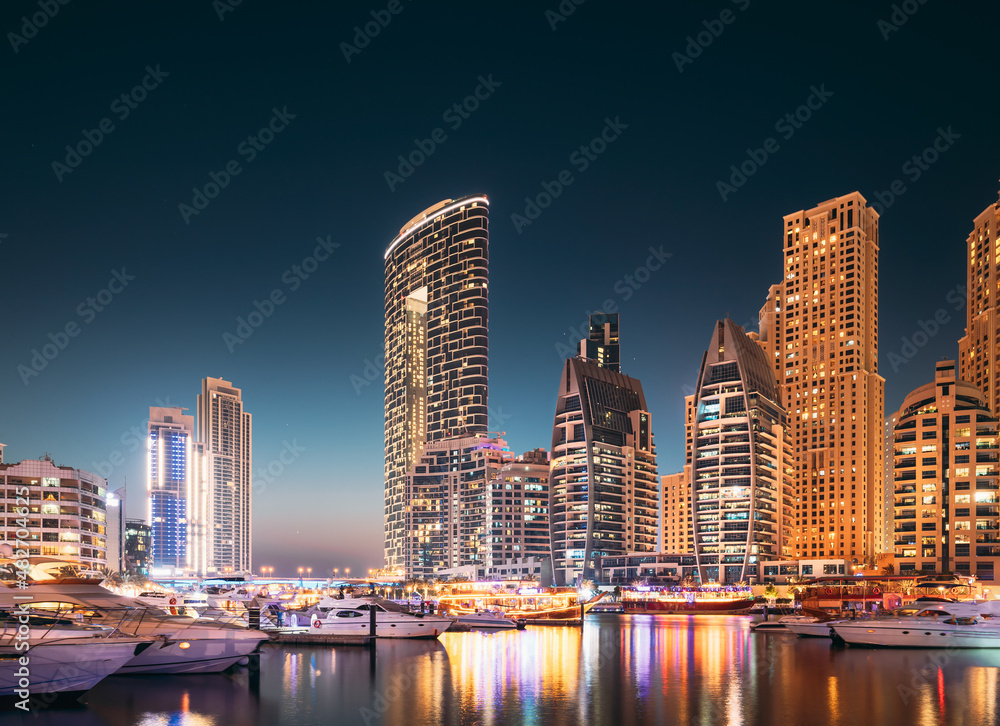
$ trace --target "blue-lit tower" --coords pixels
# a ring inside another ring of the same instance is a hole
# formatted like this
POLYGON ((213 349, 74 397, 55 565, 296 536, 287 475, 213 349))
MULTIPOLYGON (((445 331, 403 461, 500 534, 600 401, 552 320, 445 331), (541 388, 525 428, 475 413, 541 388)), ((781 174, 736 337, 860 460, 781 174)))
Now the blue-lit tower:
POLYGON ((187 564, 188 516, 187 508, 192 476, 192 446, 194 434, 194 417, 182 414, 185 409, 177 408, 151 407, 148 428, 148 475, 149 519, 152 549, 152 568, 184 569, 187 564))

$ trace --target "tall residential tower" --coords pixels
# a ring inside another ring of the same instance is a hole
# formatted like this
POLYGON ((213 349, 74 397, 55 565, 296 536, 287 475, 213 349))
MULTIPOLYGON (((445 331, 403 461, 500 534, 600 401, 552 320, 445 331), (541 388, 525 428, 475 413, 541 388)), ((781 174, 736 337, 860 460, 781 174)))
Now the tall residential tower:
POLYGON ((183 569, 186 565, 188 529, 188 498, 194 472, 192 453, 195 425, 193 416, 185 415, 182 408, 150 407, 147 429, 148 457, 147 485, 148 497, 148 520, 151 537, 151 565, 155 568, 183 569))
POLYGON ((1000 201, 990 205, 974 219, 974 226, 967 239, 967 280, 965 293, 967 297, 967 319, 966 334, 959 340, 959 378, 972 384, 983 393, 988 407, 994 414, 1000 413, 1000 201))
POLYGON ((694 395, 693 452, 690 487, 695 552, 702 583, 732 584, 756 578, 759 561, 779 560, 791 552, 785 541, 792 525, 791 482, 791 454, 786 413, 779 401, 778 388, 767 355, 731 319, 717 321, 709 348, 704 354, 694 395))
POLYGON ((857 191, 783 217, 784 283, 772 286, 760 316, 760 342, 774 370, 788 416, 794 456, 794 557, 841 558, 872 562, 882 543, 884 379, 878 372, 878 274, 879 236, 878 215, 857 191))
POLYGON ((549 508, 553 570, 557 585, 595 577, 599 557, 656 551, 659 527, 659 485, 651 419, 640 382, 594 361, 578 357, 565 361, 557 398, 552 437, 549 485, 549 508))
POLYGON ((240 389, 234 388, 229 381, 216 378, 205 378, 202 382, 202 391, 197 398, 197 434, 207 456, 205 535, 204 553, 205 571, 212 574, 247 573, 252 571, 251 554, 251 503, 252 429, 251 414, 244 410, 240 389))
POLYGON ((393 569, 406 570, 407 473, 419 461, 424 445, 450 437, 485 434, 488 422, 488 202, 485 196, 472 196, 436 203, 406 223, 385 252, 385 565, 393 569))

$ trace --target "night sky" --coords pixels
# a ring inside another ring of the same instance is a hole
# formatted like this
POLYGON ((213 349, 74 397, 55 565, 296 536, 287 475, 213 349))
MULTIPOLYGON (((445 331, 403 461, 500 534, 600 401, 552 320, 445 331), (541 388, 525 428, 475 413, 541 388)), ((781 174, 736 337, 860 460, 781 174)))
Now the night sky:
POLYGON ((298 458, 254 489, 254 562, 289 574, 296 566, 361 571, 381 565, 383 482, 383 252, 405 221, 442 199, 483 192, 491 199, 491 427, 505 432, 514 451, 548 446, 564 345, 574 346, 587 314, 610 301, 620 310, 623 371, 642 380, 653 418, 662 475, 683 464, 683 403, 718 317, 754 326, 769 285, 782 281, 782 216, 856 189, 881 207, 881 373, 886 376, 886 411, 894 410, 908 391, 932 378, 934 360, 955 356, 966 316, 955 290, 965 283, 964 246, 974 216, 997 199, 995 10, 984 5, 907 1, 910 17, 887 2, 768 3, 752 0, 625 6, 608 2, 438 3, 404 2, 271 4, 260 2, 59 3, 10 0, 0 10, 3 99, 0 190, 0 328, 0 438, 10 462, 51 453, 57 463, 109 474, 112 490, 129 480, 129 516, 145 516, 143 434, 150 404, 194 407, 201 377, 223 377, 241 389, 254 421, 254 469, 262 470, 290 445, 298 458), (902 345, 941 309, 950 320, 919 349, 902 345), (248 337, 237 325, 275 292, 280 302, 248 337), (54 339, 64 345, 51 360, 31 359, 54 339), (913 163, 939 138, 934 163, 913 163), (667 259, 645 270, 652 249, 667 259), (752 175, 730 179, 744 161, 752 175), (314 265, 318 237, 327 242, 314 265))

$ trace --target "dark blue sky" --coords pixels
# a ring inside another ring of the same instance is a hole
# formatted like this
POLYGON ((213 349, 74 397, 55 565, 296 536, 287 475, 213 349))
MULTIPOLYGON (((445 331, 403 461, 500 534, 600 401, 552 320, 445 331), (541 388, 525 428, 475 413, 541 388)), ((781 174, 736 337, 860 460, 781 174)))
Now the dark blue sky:
POLYGON ((264 469, 289 442, 306 449, 254 498, 256 566, 364 569, 382 564, 382 380, 356 390, 351 380, 380 358, 383 344, 383 251, 404 222, 440 199, 482 192, 491 198, 491 409, 516 452, 548 445, 563 343, 573 345, 587 312, 611 300, 620 307, 623 370, 642 380, 653 416, 662 474, 678 470, 683 460, 682 403, 718 317, 755 322, 769 285, 781 280, 781 216, 857 189, 873 201, 898 178, 907 190, 886 209, 881 224, 881 364, 890 412, 910 389, 930 379, 936 358, 955 355, 965 316, 947 295, 965 282, 964 243, 975 215, 996 199, 998 177, 993 9, 930 1, 893 31, 891 3, 775 4, 744 0, 629 7, 591 0, 558 22, 558 1, 499 4, 403 2, 392 15, 386 3, 299 3, 282 7, 246 0, 219 19, 219 2, 66 4, 35 33, 21 18, 42 12, 37 2, 11 0, 0 11, 3 90, 0 244, 3 345, 0 349, 0 438, 11 461, 51 453, 58 463, 94 470, 120 453, 109 477, 113 489, 130 479, 130 515, 141 517, 144 455, 131 437, 158 401, 193 408, 202 376, 225 377, 241 388, 255 424, 255 469, 264 469), (268 319, 231 352, 223 338, 277 288, 285 296, 268 319), (572 180, 531 225, 518 230, 511 218, 565 170, 572 180), (725 202, 717 186, 771 137, 778 148, 725 202), (952 321, 902 365, 888 358, 941 308, 952 321), (78 333, 35 377, 17 369, 70 323, 78 333), (231 161, 240 172, 196 216, 180 210, 231 161), (434 150, 393 190, 384 176, 440 127, 434 150), (932 145, 941 128, 959 136, 917 178, 906 162, 932 145), (391 19, 348 63, 343 50, 374 12, 391 19), (646 263, 651 247, 673 255, 636 290, 624 279, 646 263), (294 271, 326 236, 340 246, 305 279, 294 271), (814 88, 829 96, 800 127, 775 124, 807 102, 814 88), (618 127, 602 154, 572 155, 604 131, 608 118, 618 127), (109 280, 121 271, 135 278, 105 305, 109 280), (104 138, 78 163, 65 148, 99 136, 104 138), (464 117, 446 111, 477 91, 480 106, 464 117), (247 140, 271 122, 276 108, 285 117, 257 142, 247 140), (120 99, 145 79, 148 90, 120 99))

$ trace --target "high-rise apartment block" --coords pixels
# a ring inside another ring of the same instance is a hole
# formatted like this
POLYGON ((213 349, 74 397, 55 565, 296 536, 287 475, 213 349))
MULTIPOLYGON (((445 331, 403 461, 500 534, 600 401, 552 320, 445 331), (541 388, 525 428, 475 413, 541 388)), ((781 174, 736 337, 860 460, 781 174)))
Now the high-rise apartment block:
POLYGON ((701 581, 731 584, 756 578, 758 562, 780 560, 791 552, 786 540, 792 525, 791 482, 791 450, 786 413, 781 404, 771 364, 761 348, 737 325, 729 319, 717 321, 709 348, 704 354, 694 397, 693 459, 690 466, 694 545, 701 581))
POLYGON ((488 426, 488 200, 483 196, 471 196, 456 200, 445 200, 428 208, 406 223, 385 253, 385 563, 388 568, 414 571, 426 565, 407 562, 409 547, 407 475, 417 464, 424 448, 443 439, 485 434, 488 426))
POLYGON ((244 410, 241 391, 224 379, 206 378, 202 382, 202 391, 197 398, 197 438, 204 447, 205 463, 205 490, 203 498, 204 512, 193 511, 194 518, 201 518, 206 523, 202 548, 192 553, 197 571, 213 574, 248 573, 252 571, 251 552, 252 543, 251 524, 252 416, 244 410))
POLYGON ((659 527, 659 485, 650 416, 640 382, 596 362, 578 357, 566 360, 560 382, 553 427, 550 469, 550 530, 555 583, 564 584, 595 577, 599 557, 656 551, 659 527))
POLYGON ((928 573, 952 572, 975 576, 984 581, 993 581, 1000 562, 1000 426, 985 397, 976 387, 957 378, 954 361, 943 361, 936 364, 934 381, 918 388, 905 397, 894 428, 894 495, 895 553, 899 574, 917 571, 928 573))
POLYGON ((0 490, 8 503, 5 522, 6 528, 4 540, 11 543, 26 542, 30 555, 57 556, 68 557, 97 569, 108 566, 107 550, 107 480, 86 471, 57 465, 48 457, 42 460, 26 460, 16 463, 0 464, 0 490))
POLYGON ((666 475, 661 478, 662 494, 662 512, 661 516, 662 530, 662 539, 661 552, 686 554, 694 552, 690 467, 686 464, 682 472, 666 475))
POLYGON ((772 286, 760 316, 760 341, 776 376, 782 403, 788 414, 794 459, 794 533, 791 540, 794 556, 802 558, 839 558, 872 562, 883 540, 883 471, 884 379, 878 374, 878 215, 857 191, 783 217, 784 283, 772 286))
POLYGON ((535 449, 520 456, 517 460, 504 464, 489 485, 487 497, 486 526, 489 531, 489 541, 487 549, 487 564, 493 567, 525 558, 550 559, 549 526, 549 469, 548 452, 543 449, 535 449))
POLYGON ((514 458, 504 440, 478 434, 428 442, 415 466, 405 477, 404 495, 406 503, 404 514, 405 542, 401 568, 406 577, 426 578, 434 576, 437 570, 469 565, 487 564, 494 556, 494 547, 502 544, 505 537, 503 491, 492 488, 499 474, 514 458))
POLYGON ((179 570, 187 567, 188 511, 189 497, 194 484, 193 478, 199 472, 193 461, 194 417, 184 414, 181 408, 150 407, 149 420, 147 425, 148 455, 147 489, 148 493, 148 521, 152 535, 152 567, 157 568, 169 567, 179 570))
POLYGON ((977 387, 985 397, 987 405, 992 412, 1000 414, 1000 201, 989 206, 975 218, 973 228, 967 239, 967 268, 966 297, 967 322, 965 334, 959 341, 959 378, 977 387))

